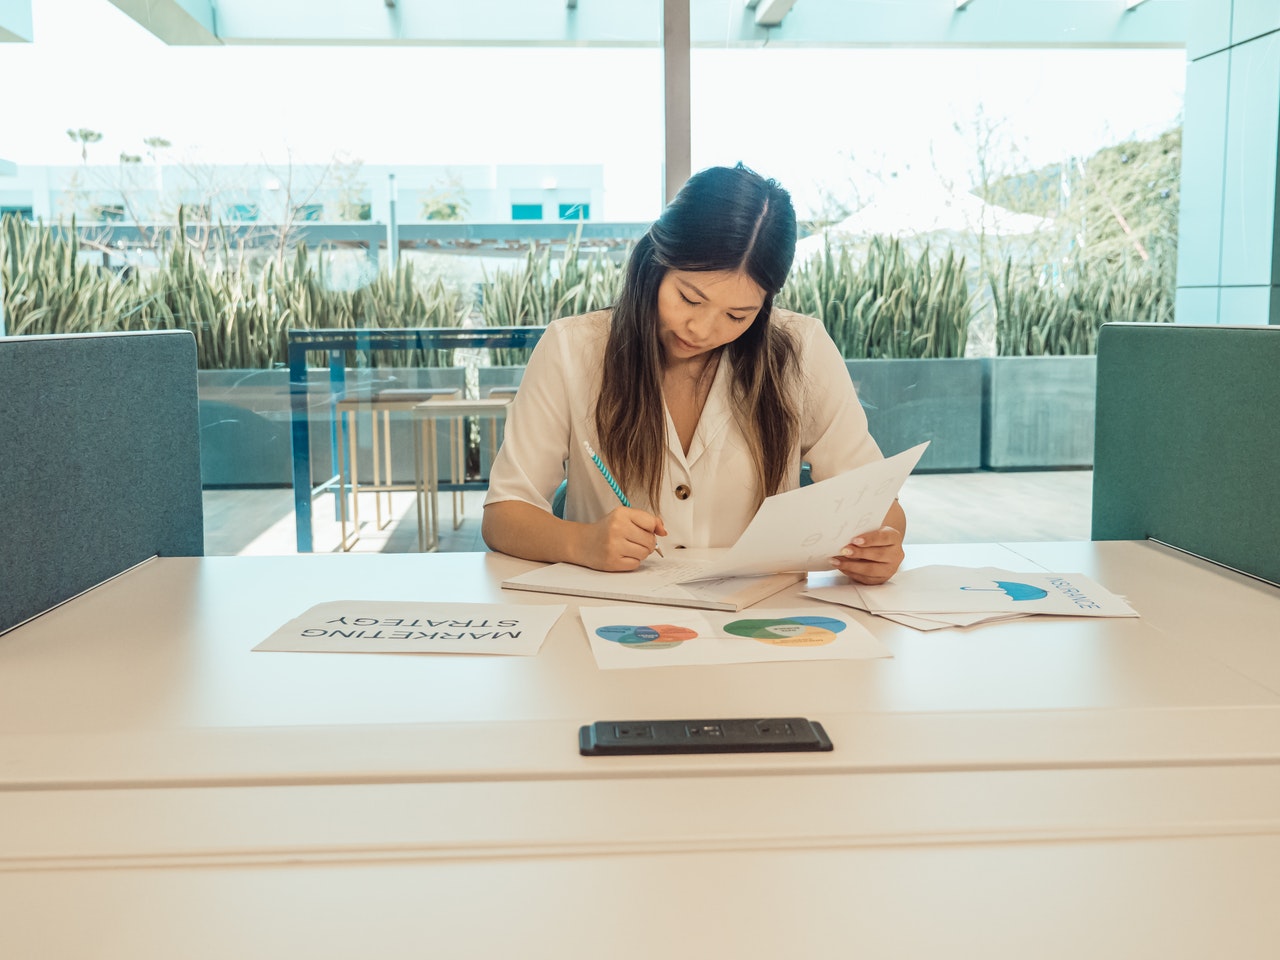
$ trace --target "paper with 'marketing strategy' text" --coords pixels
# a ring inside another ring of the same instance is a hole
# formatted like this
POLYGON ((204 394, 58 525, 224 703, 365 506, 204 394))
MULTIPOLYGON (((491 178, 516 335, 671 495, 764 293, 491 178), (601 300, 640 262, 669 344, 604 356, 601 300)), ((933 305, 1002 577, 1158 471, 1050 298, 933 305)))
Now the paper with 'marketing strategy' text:
POLYGON ((297 652, 421 653, 497 654, 531 656, 536 655, 550 630, 565 609, 565 605, 525 605, 341 600, 318 604, 288 622, 252 649, 260 651, 297 652))

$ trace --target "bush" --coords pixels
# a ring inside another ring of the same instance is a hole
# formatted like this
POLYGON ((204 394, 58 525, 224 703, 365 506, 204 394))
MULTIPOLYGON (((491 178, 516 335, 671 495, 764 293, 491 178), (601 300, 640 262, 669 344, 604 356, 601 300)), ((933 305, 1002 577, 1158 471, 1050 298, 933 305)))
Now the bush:
POLYGON ((860 262, 848 247, 834 250, 827 244, 821 256, 797 267, 778 298, 779 306, 820 318, 845 358, 943 358, 964 356, 974 308, 963 257, 957 258, 952 250, 935 260, 927 248, 912 262, 897 239, 874 237, 860 262))
POLYGON ((1000 276, 988 278, 996 316, 996 351, 998 356, 1059 355, 1094 354, 1100 325, 1113 321, 1136 322, 1172 322, 1174 313, 1173 264, 1162 258, 1143 261, 1133 257, 1116 260, 1081 260, 1054 268, 1015 264, 1008 259, 1000 276))
MULTIPOLYGON (((288 329, 455 327, 468 316, 468 297, 439 280, 423 281, 416 276, 412 263, 401 258, 394 272, 380 272, 369 285, 352 291, 328 289, 322 266, 313 266, 304 245, 297 246, 292 262, 269 259, 261 269, 249 266, 243 248, 232 252, 223 235, 216 266, 210 266, 197 250, 179 241, 163 253, 161 268, 143 275, 131 270, 119 275, 85 260, 74 222, 65 232, 7 216, 0 225, 0 282, 3 286, 7 333, 14 335, 187 328, 196 336, 199 367, 206 369, 267 368, 286 363, 288 329)), ((452 350, 382 351, 372 359, 379 366, 452 366, 452 350)), ((181 222, 174 236, 183 237, 186 230, 181 222)))

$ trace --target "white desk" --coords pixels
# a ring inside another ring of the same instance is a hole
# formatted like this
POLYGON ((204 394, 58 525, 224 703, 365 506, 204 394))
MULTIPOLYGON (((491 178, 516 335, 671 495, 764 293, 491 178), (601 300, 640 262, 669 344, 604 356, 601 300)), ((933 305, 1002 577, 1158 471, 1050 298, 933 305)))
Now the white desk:
POLYGON ((127 957, 419 956, 1012 957, 1271 957, 1280 932, 1272 902, 1280 877, 1280 591, 1147 543, 913 547, 910 561, 1007 565, 1033 559, 1062 572, 1083 572, 1129 598, 1142 619, 1024 621, 932 635, 861 617, 895 652, 894 659, 599 672, 571 607, 535 658, 252 653, 251 646, 312 603, 343 597, 563 603, 566 598, 499 592, 497 582, 530 564, 497 555, 368 555, 156 560, 0 639, 0 902, 20 907, 0 928, 0 955, 127 957), (826 755, 580 758, 575 729, 595 718, 799 714, 822 720, 837 747, 826 755))
POLYGON ((1280 833, 1273 802, 1280 788, 1273 767, 865 775, 823 780, 783 777, 461 783, 15 794, 0 820, 9 851, 17 845, 12 815, 61 824, 22 843, 29 859, 8 857, 0 869, 0 902, 7 906, 0 942, 3 956, 111 960, 403 957, 637 958, 674 957, 930 958, 1270 958, 1280 933, 1273 895, 1280 882, 1280 833))

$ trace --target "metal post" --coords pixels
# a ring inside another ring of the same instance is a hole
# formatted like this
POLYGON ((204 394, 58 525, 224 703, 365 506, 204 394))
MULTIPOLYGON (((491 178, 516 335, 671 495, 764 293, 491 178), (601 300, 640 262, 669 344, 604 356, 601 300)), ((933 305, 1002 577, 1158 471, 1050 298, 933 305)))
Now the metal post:
POLYGON ((313 548, 313 530, 312 526, 308 391, 305 344, 295 343, 290 339, 288 346, 288 360, 290 372, 290 389, 292 476, 296 529, 296 548, 298 553, 310 553, 313 548))
POLYGON ((395 173, 390 173, 389 178, 389 212, 387 236, 389 269, 393 274, 397 268, 398 254, 398 230, 396 216, 396 207, 397 197, 396 192, 395 173))
POLYGON ((664 124, 665 128, 664 199, 668 204, 691 174, 690 42, 690 0, 663 0, 664 124))

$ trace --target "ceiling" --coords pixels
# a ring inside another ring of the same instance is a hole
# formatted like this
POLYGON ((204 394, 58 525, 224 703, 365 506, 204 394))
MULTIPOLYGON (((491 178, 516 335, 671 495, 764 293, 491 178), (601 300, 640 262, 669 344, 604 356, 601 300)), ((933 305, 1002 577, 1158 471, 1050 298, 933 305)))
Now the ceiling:
MULTIPOLYGON (((863 47, 995 46, 1044 47, 1184 47, 1192 0, 1129 0, 99 0, 113 5, 171 45, 347 45, 574 46, 657 47, 662 42, 664 7, 673 18, 687 12, 692 47, 786 46, 863 47)), ((0 0, 0 41, 32 42, 31 4, 57 0, 0 0)))

